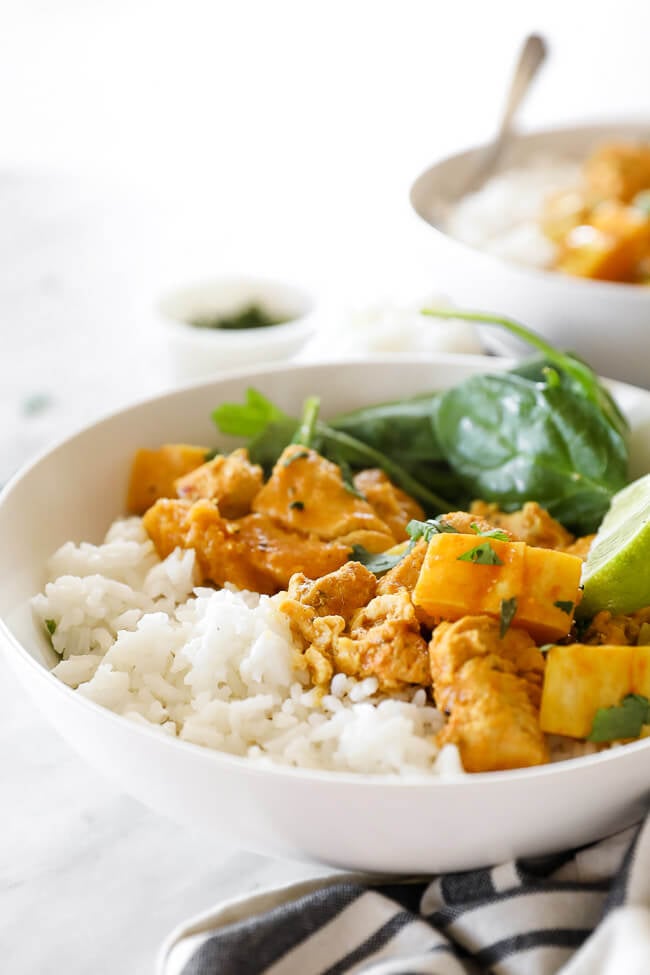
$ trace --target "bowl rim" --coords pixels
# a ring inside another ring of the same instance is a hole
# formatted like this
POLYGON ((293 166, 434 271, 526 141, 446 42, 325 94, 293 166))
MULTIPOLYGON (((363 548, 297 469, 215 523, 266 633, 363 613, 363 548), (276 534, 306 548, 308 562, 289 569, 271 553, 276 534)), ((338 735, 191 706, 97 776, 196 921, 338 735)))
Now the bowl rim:
MULTIPOLYGON (((288 777, 320 784, 346 784, 364 789, 400 788, 415 791, 448 789, 459 785, 466 789, 479 785, 520 782, 532 779, 571 775, 578 769, 604 765, 619 758, 633 755, 650 747, 650 737, 592 754, 520 769, 435 776, 425 772, 402 775, 395 773, 366 773, 338 770, 303 768, 231 754, 162 733, 156 726, 133 721, 81 695, 53 675, 52 670, 37 660, 13 633, 4 618, 0 616, 0 650, 13 670, 18 668, 15 658, 39 681, 44 683, 72 707, 79 706, 98 721, 113 724, 159 743, 162 747, 174 749, 234 771, 259 776, 288 777)), ((217 378, 199 380, 139 398, 108 412, 59 439, 17 470, 0 490, 0 508, 20 487, 22 482, 45 460, 94 428, 106 424, 135 410, 172 398, 181 398, 195 391, 246 377, 298 370, 302 372, 339 368, 344 364, 358 368, 358 360, 328 360, 316 363, 275 363, 260 367, 246 367, 217 378)), ((406 369, 426 363, 435 367, 453 363, 470 367, 485 363, 505 370, 513 361, 511 357, 468 354, 441 353, 401 361, 396 366, 406 369)), ((363 361, 369 366, 395 363, 391 356, 374 356, 363 361)), ((637 387, 632 388, 650 399, 650 391, 637 387)), ((631 385, 613 381, 614 389, 631 385)))
MULTIPOLYGON (((626 282, 613 282, 570 275, 556 270, 528 265, 489 252, 479 247, 465 242, 447 232, 444 228, 428 219, 416 205, 416 195, 423 184, 432 178, 435 172, 442 166, 476 154, 488 148, 491 141, 471 144, 440 157, 419 172, 409 188, 409 202, 417 217, 435 233, 439 241, 454 248, 460 255, 479 260, 488 267, 504 269, 515 276, 539 282, 543 286, 576 288, 580 291, 588 287, 588 294, 611 298, 622 297, 643 303, 650 301, 650 287, 626 282)), ((626 119, 608 122, 599 121, 579 123, 565 122, 557 125, 515 130, 512 136, 513 144, 525 144, 547 136, 560 136, 572 133, 597 136, 598 132, 620 134, 636 129, 646 128, 650 142, 650 117, 630 117, 626 119)))

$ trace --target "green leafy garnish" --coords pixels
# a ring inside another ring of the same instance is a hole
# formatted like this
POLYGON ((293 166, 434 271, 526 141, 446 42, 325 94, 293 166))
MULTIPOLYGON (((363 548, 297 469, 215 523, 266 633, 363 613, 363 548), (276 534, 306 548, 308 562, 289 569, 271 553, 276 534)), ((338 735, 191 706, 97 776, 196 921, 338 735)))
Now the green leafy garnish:
POLYGON ((545 644, 544 644, 539 647, 539 651, 544 655, 548 653, 555 645, 556 644, 549 643, 545 644))
POLYGON ((191 326, 203 329, 239 330, 267 327, 283 323, 286 319, 275 317, 258 304, 252 303, 240 310, 229 314, 217 314, 198 316, 190 321, 191 326))
POLYGON ((499 529, 485 530, 481 530, 477 523, 471 523, 470 526, 474 533, 480 536, 506 542, 510 540, 509 535, 505 532, 499 529))
POLYGON ((469 495, 498 502, 505 511, 516 510, 532 497, 553 516, 580 535, 595 531, 608 508, 612 497, 628 482, 628 425, 611 396, 591 369, 578 358, 555 349, 539 336, 509 319, 445 309, 426 309, 425 314, 447 318, 457 317, 503 328, 537 348, 544 356, 504 373, 473 376, 440 395, 433 418, 438 447, 469 495))
POLYGON ((500 607, 500 637, 503 639, 509 628, 517 612, 517 597, 511 597, 511 598, 501 600, 500 607))
POLYGON ((554 606, 569 616, 572 612, 575 604, 571 601, 565 601, 559 600, 554 602, 554 606))
POLYGON ((381 553, 371 553, 363 545, 353 545, 352 550, 351 561, 357 561, 363 565, 377 576, 381 576, 398 564, 412 548, 412 543, 402 552, 397 554, 381 553))
POLYGON ((269 424, 287 419, 286 415, 261 393, 250 386, 247 390, 244 404, 226 403, 222 404, 213 411, 212 416, 213 421, 223 433, 239 437, 254 438, 263 433, 269 424))
POLYGON ((412 541, 416 541, 423 537, 428 543, 434 535, 445 533, 458 533, 456 528, 438 518, 433 518, 425 521, 421 521, 413 519, 407 524, 407 531, 412 541))
POLYGON ((289 509, 294 510, 304 510, 305 506, 304 502, 298 500, 294 500, 289 503, 289 509))
POLYGON ((625 696, 619 705, 606 708, 599 708, 594 717, 591 732, 588 737, 589 742, 604 742, 639 737, 643 725, 650 722, 650 701, 646 697, 635 694, 625 696))
POLYGON ((503 561, 499 557, 488 540, 457 557, 457 560, 471 562, 475 564, 494 566, 503 565, 503 561))
POLYGON ((45 625, 47 630, 51 637, 54 634, 57 628, 57 624, 55 620, 51 619, 45 619, 45 625))

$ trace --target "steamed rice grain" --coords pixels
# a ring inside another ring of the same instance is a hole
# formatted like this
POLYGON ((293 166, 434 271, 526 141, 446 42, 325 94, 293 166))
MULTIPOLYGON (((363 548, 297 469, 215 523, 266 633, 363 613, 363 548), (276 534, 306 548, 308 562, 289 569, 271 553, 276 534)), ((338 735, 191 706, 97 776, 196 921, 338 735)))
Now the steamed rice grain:
POLYGON ((58 678, 88 698, 133 721, 144 722, 180 739, 263 763, 278 763, 308 768, 413 776, 462 773, 459 761, 450 759, 448 745, 439 753, 434 737, 445 721, 421 689, 388 699, 378 694, 376 677, 358 681, 341 674, 335 675, 327 694, 311 686, 286 618, 277 608, 285 595, 270 597, 226 587, 219 591, 195 585, 194 552, 177 550, 161 562, 137 517, 114 522, 102 545, 65 543, 50 560, 46 590, 33 600, 35 613, 52 632, 52 644, 62 658, 53 671, 58 678))

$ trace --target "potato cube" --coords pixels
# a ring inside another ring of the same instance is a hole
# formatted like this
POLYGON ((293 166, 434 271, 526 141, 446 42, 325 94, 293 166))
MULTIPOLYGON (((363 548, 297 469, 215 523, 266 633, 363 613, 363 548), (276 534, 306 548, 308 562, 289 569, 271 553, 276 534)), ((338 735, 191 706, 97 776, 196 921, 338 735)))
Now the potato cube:
POLYGON ((566 646, 556 646, 550 649, 547 656, 540 715, 540 726, 544 732, 582 738, 590 734, 597 709, 618 705, 624 697, 631 693, 644 693, 643 689, 637 689, 635 672, 647 674, 647 669, 650 664, 650 647, 636 647, 612 645, 593 645, 574 644, 566 646), (644 663, 643 669, 638 664, 642 659, 644 663))
POLYGON ((580 595, 579 587, 583 560, 576 556, 552 550, 526 546, 524 557, 523 591, 519 598, 514 624, 523 627, 538 641, 551 642, 568 634, 572 624, 575 607, 580 595))
POLYGON ((500 618, 501 602, 522 593, 523 585, 525 543, 505 542, 474 535, 445 533, 433 536, 428 545, 426 556, 413 595, 413 602, 432 616, 452 620, 471 614, 485 614, 500 618), (490 548, 498 564, 486 564, 461 558, 479 547, 487 546, 488 557, 490 548))

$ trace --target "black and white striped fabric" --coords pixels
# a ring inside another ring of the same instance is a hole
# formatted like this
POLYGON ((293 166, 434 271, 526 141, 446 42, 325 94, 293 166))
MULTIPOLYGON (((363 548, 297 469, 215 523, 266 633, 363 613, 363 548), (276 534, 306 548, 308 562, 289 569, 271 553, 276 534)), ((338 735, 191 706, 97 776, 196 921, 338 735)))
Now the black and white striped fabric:
POLYGON ((160 965, 161 975, 414 975, 421 972, 430 975, 557 975, 650 975, 650 825, 648 821, 586 848, 541 859, 512 861, 493 868, 439 876, 427 881, 368 883, 368 878, 346 875, 289 886, 224 904, 178 933, 164 950, 160 965))

